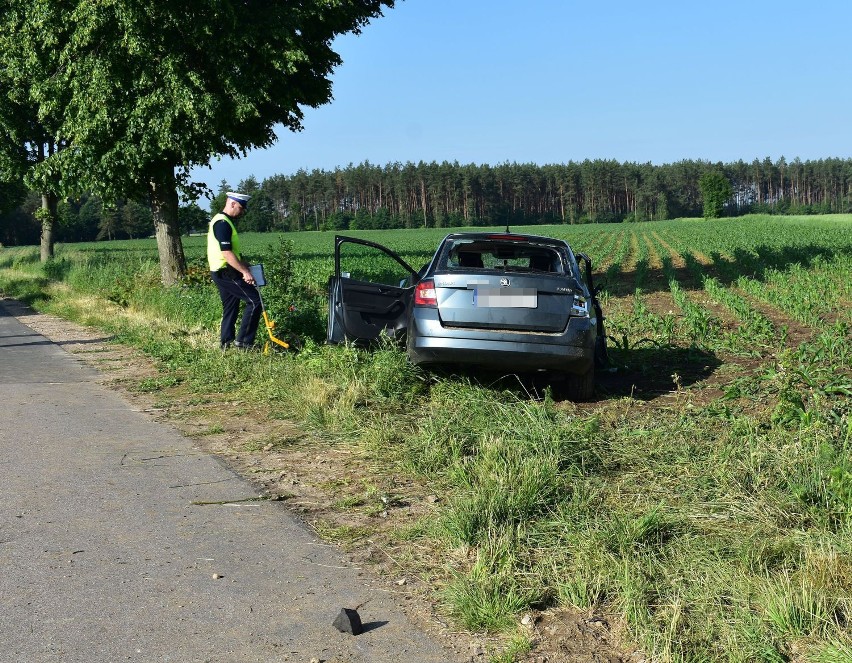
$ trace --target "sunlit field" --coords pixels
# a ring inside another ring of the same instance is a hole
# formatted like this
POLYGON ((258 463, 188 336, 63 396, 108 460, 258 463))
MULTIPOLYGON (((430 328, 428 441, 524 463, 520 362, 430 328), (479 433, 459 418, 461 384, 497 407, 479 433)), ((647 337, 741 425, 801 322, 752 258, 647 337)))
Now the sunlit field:
MULTIPOLYGON (((203 237, 184 238, 191 273, 183 287, 162 288, 153 239, 58 246, 54 262, 40 266, 37 247, 0 249, 0 291, 43 310, 107 330, 119 341, 143 348, 163 370, 163 393, 177 383, 201 397, 227 389, 275 417, 289 416, 325 444, 346 444, 376 465, 413 476, 441 498, 427 519, 387 540, 398 549, 428 546, 430 554, 398 557, 430 581, 446 612, 460 628, 514 633, 522 614, 543 609, 602 612, 623 618, 630 642, 658 661, 851 661, 852 646, 852 215, 809 217, 752 216, 733 219, 511 228, 515 231, 560 237, 592 258, 601 293, 611 366, 599 371, 595 400, 580 404, 562 400, 546 381, 464 374, 428 374, 407 364, 404 353, 389 343, 371 350, 324 346, 327 280, 334 268, 332 232, 241 236, 246 255, 265 263, 271 283, 262 293, 279 329, 300 339, 302 352, 267 356, 222 356, 216 344, 220 305, 206 274, 203 237), (248 387, 237 377, 248 369, 257 377, 248 387)), ((395 249, 415 270, 428 260, 447 229, 345 232, 395 249)), ((339 508, 370 522, 370 504, 353 501, 339 508)), ((355 546, 366 533, 353 529, 347 543, 355 546)))

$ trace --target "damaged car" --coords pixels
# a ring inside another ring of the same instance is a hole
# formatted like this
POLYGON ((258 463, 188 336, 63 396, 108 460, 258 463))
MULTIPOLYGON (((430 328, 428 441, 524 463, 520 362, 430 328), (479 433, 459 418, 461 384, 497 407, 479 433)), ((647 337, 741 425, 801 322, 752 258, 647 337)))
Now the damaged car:
POLYGON ((593 397, 596 365, 607 361, 601 308, 592 281, 591 258, 575 251, 562 239, 508 232, 500 233, 465 232, 446 235, 429 262, 417 271, 391 249, 364 239, 342 236, 335 237, 335 271, 328 283, 329 310, 327 336, 328 343, 368 343, 387 335, 404 342, 409 361, 424 367, 467 367, 506 373, 529 373, 545 371, 564 380, 566 396, 577 401, 593 397))

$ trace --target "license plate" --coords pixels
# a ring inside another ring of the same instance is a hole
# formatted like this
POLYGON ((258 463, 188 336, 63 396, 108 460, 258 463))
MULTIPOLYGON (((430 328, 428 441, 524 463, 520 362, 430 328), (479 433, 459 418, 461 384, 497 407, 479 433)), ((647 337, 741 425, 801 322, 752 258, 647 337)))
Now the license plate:
POLYGON ((516 308, 537 308, 537 290, 528 288, 503 288, 475 288, 473 291, 473 304, 475 307, 516 308))

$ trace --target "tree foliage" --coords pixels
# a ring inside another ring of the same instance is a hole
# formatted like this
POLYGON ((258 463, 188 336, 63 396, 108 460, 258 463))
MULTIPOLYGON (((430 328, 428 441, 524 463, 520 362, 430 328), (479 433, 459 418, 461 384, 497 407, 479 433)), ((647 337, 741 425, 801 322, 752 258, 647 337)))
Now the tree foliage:
POLYGON ((51 137, 68 147, 31 166, 30 182, 57 182, 96 194, 105 200, 149 198, 153 215, 165 283, 174 282, 185 270, 177 216, 177 187, 197 191, 187 179, 191 166, 207 164, 213 155, 240 156, 250 149, 268 147, 275 139, 273 128, 279 124, 293 130, 301 130, 302 106, 317 107, 331 99, 330 73, 341 60, 330 44, 337 35, 358 30, 394 0, 280 0, 276 2, 169 0, 143 4, 134 0, 8 0, 0 21, 1 30, 16 37, 0 41, 5 68, 26 84, 23 102, 36 109, 38 118, 56 118, 51 137))
POLYGON ((723 214, 725 205, 732 195, 732 187, 730 182, 726 176, 719 170, 709 170, 703 174, 699 180, 699 185, 701 190, 703 201, 703 212, 705 218, 720 218, 723 214))
MULTIPOLYGON (((23 25, 14 11, 6 11, 5 4, 0 16, 0 84, 0 125, 3 129, 0 145, 0 179, 30 186, 40 194, 40 207, 35 214, 40 229, 41 257, 43 262, 53 257, 55 227, 58 217, 58 203, 61 195, 70 193, 72 185, 67 181, 63 181, 55 170, 43 169, 37 178, 34 168, 68 145, 57 134, 62 95, 49 104, 40 104, 30 93, 31 82, 48 77, 51 67, 49 36, 45 40, 45 45, 39 49, 28 49, 23 25)), ((43 33, 48 28, 37 13, 33 21, 43 33)))
POLYGON ((705 173, 718 173, 728 185, 715 192, 719 204, 731 215, 755 212, 807 214, 811 213, 852 212, 852 159, 833 159, 788 163, 782 158, 775 162, 761 161, 720 164, 690 160, 661 165, 597 160, 546 165, 506 163, 497 166, 451 163, 392 163, 380 167, 367 162, 333 170, 299 171, 291 175, 276 175, 265 180, 260 188, 271 200, 275 211, 274 228, 282 230, 398 228, 423 226, 446 227, 470 225, 644 221, 703 216, 706 199, 700 182, 705 173))

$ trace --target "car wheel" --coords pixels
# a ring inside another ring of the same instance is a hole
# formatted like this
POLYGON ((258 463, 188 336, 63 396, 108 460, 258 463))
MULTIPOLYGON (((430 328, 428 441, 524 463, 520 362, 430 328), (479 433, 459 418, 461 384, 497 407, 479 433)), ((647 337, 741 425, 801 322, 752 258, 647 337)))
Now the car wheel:
POLYGON ((585 401, 589 400, 594 396, 595 386, 595 369, 594 364, 582 375, 567 374, 564 388, 567 399, 574 401, 585 401))
MULTIPOLYGON (((409 363, 413 363, 413 346, 414 342, 413 335, 408 331, 412 328, 409 326, 406 330, 404 341, 404 346, 405 350, 409 363)), ((409 321, 409 325, 412 323, 409 321)))

